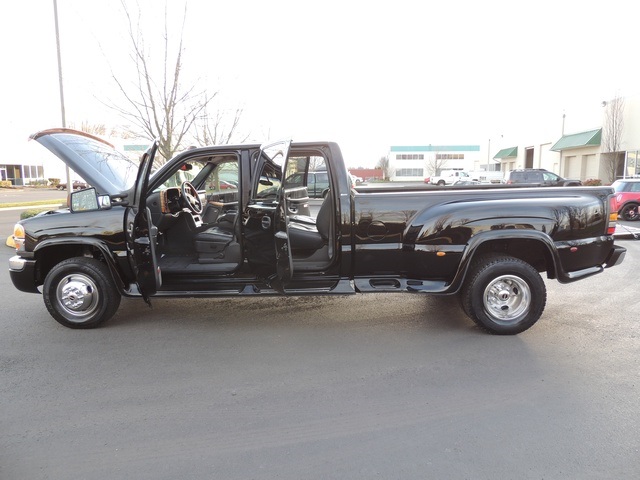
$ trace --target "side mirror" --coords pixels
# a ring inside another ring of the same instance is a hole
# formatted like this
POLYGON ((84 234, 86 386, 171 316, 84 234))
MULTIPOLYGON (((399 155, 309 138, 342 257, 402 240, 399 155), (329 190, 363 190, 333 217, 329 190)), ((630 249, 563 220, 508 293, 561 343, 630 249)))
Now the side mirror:
POLYGON ((100 195, 98 196, 95 188, 91 187, 83 190, 72 192, 70 196, 70 208, 71 212, 78 212, 102 210, 110 209, 112 206, 109 195, 100 195))

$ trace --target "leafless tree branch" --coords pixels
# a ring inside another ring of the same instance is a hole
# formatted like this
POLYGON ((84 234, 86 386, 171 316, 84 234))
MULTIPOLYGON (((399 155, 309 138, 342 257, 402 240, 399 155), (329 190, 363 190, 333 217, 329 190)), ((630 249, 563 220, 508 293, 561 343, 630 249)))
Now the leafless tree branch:
POLYGON ((605 103, 605 113, 602 134, 601 145, 604 155, 605 169, 611 183, 615 180, 619 171, 621 163, 624 157, 620 151, 624 126, 624 116, 625 102, 623 97, 617 97, 609 102, 605 103))

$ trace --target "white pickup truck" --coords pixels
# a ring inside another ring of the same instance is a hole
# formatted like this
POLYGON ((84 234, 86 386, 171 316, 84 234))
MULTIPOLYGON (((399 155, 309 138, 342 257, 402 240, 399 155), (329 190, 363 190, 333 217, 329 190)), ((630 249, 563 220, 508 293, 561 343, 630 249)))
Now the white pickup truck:
POLYGON ((480 182, 481 183, 489 183, 496 184, 505 183, 504 172, 500 171, 488 171, 480 170, 476 171, 468 172, 471 180, 480 182))
POLYGON ((467 172, 460 170, 443 170, 439 176, 433 176, 425 178, 425 183, 442 186, 445 185, 451 185, 455 183, 460 180, 470 181, 472 180, 467 172))

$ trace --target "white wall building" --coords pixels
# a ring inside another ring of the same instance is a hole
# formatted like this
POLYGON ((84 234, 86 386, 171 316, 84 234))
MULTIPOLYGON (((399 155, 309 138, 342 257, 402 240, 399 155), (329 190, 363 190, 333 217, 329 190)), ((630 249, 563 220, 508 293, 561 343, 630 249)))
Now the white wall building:
POLYGON ((428 145, 426 146, 391 146, 388 154, 389 162, 389 173, 391 181, 418 181, 423 182, 425 178, 437 174, 446 169, 461 169, 471 171, 480 159, 480 145, 428 145))

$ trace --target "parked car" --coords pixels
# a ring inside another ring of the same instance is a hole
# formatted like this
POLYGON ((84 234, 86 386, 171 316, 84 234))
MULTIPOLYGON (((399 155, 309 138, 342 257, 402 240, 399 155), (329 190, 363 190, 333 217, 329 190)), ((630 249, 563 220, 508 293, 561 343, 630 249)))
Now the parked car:
POLYGON ((640 219, 640 214, 639 210, 640 202, 640 179, 620 179, 615 181, 612 185, 615 192, 613 208, 617 210, 619 215, 623 220, 630 221, 635 221, 640 219))
POLYGON ((534 186, 578 186, 583 184, 580 180, 572 179, 566 179, 554 173, 544 169, 517 169, 510 172, 506 184, 528 184, 534 186))
MULTIPOLYGON (((75 180, 72 183, 73 190, 80 190, 88 188, 89 186, 88 184, 82 181, 75 180)), ((66 190, 67 188, 67 184, 66 182, 64 183, 60 183, 55 187, 59 190, 66 190)))
POLYGON ((309 197, 314 198, 324 198, 327 194, 329 190, 329 177, 327 171, 307 172, 307 180, 305 185, 305 172, 300 172, 290 175, 284 183, 288 187, 302 186, 306 185, 309 197))

